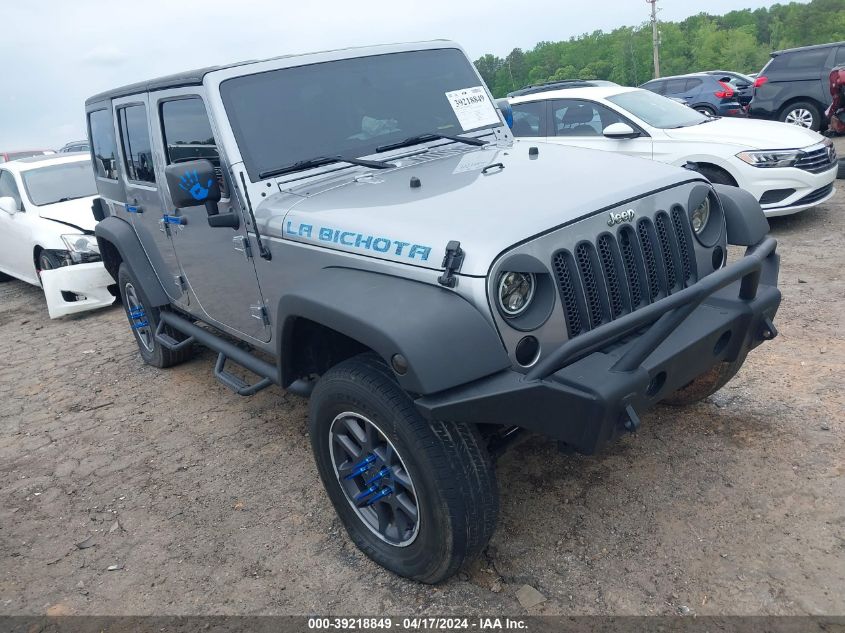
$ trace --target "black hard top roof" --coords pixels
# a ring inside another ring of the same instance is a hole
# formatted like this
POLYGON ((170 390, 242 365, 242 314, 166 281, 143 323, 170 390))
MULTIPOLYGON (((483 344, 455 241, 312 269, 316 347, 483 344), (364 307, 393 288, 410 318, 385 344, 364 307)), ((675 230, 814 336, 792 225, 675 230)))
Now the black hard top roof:
POLYGON ((835 46, 845 46, 845 42, 833 42, 830 43, 815 45, 794 48, 775 51, 770 54, 773 57, 777 56, 782 54, 808 50, 824 48, 835 46))
POLYGON ((98 102, 150 91, 196 85, 201 85, 206 74, 218 70, 254 63, 254 60, 240 62, 216 66, 212 66, 170 75, 126 85, 100 93, 86 99, 86 106, 98 102))
POLYGON ((207 73, 225 66, 212 66, 204 68, 170 75, 123 86, 100 93, 86 99, 86 105, 106 100, 154 90, 180 87, 194 85, 201 85, 204 77, 207 73))

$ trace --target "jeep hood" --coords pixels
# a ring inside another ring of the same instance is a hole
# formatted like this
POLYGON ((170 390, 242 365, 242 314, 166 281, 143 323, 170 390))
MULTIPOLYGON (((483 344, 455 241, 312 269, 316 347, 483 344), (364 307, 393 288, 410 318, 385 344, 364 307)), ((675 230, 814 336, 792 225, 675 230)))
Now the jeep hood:
POLYGON ((515 244, 592 213, 697 177, 689 172, 660 163, 598 151, 516 140, 513 145, 476 148, 455 144, 441 146, 400 159, 384 159, 397 165, 395 169, 344 168, 297 186, 280 184, 281 192, 269 198, 255 210, 260 229, 272 236, 432 269, 440 269, 448 241, 458 240, 466 254, 460 274, 484 276, 497 256, 515 244), (529 156, 529 147, 539 148, 537 157, 529 156))
POLYGON ((87 197, 35 207, 38 211, 40 217, 68 225, 81 231, 93 231, 96 224, 96 220, 93 215, 92 208, 92 203, 94 196, 87 197))

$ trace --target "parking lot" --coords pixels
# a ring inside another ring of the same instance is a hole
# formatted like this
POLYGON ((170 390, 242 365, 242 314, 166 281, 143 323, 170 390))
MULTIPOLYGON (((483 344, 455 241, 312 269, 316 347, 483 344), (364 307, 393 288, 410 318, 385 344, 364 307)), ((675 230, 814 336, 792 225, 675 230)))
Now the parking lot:
MULTIPOLYGON (((499 460, 500 525, 483 557, 452 580, 434 588, 404 580, 371 563, 347 538, 320 484, 306 433, 307 401, 274 388, 250 398, 238 397, 214 381, 212 353, 199 350, 193 361, 163 372, 142 364, 121 307, 50 321, 40 289, 14 280, 0 285, 0 598, 3 613, 52 614, 408 614, 535 613, 558 614, 835 614, 845 612, 845 338, 845 180, 835 198, 818 208, 770 222, 782 256, 779 338, 754 352, 736 379, 711 399, 685 410, 661 407, 643 416, 642 430, 592 457, 559 454, 553 442, 533 436, 499 460), (546 599, 526 609, 517 592, 527 584, 546 599)), ((837 140, 840 155, 845 155, 845 139, 837 140)))

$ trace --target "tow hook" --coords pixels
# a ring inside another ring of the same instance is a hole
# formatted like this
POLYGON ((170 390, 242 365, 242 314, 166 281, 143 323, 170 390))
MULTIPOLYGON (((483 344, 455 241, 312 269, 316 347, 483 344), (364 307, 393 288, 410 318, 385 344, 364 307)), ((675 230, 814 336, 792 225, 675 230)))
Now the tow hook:
POLYGON ((632 405, 628 404, 625 408, 623 425, 624 429, 632 433, 637 431, 641 424, 640 418, 639 418, 632 405))
POLYGON ((771 340, 779 334, 770 316, 764 316, 763 320, 758 331, 758 335, 761 340, 771 340))

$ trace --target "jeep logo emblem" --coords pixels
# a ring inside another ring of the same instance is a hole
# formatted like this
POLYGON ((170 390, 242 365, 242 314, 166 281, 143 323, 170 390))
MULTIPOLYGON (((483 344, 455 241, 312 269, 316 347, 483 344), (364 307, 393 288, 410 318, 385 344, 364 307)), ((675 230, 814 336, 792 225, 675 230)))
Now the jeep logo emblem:
POLYGON ((609 217, 607 223, 611 227, 624 222, 632 222, 635 217, 635 213, 633 209, 629 209, 625 211, 617 213, 611 212, 609 213, 609 217))

